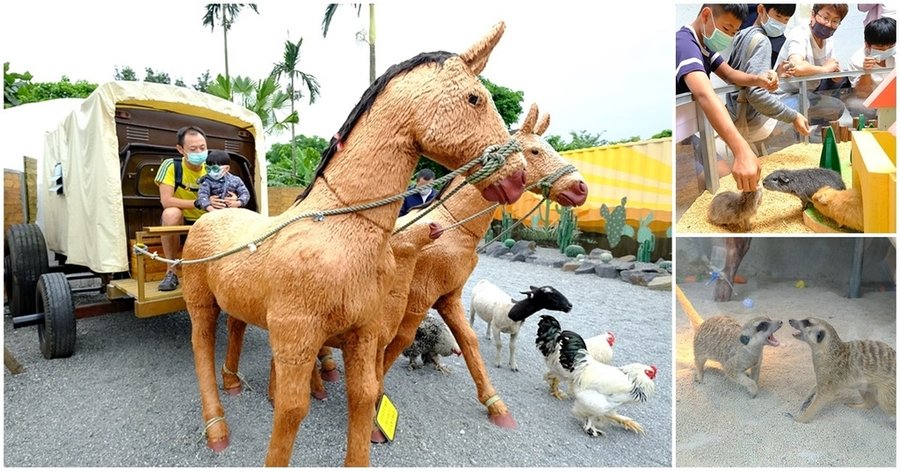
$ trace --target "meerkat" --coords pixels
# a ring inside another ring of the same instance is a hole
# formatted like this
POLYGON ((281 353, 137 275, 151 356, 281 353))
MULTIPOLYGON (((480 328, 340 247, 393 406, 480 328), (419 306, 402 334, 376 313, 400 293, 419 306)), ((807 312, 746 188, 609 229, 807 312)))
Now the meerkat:
POLYGON ((811 348, 813 364, 817 383, 801 406, 801 415, 795 419, 802 423, 808 423, 822 407, 834 401, 842 399, 847 392, 858 391, 863 402, 846 404, 856 408, 871 408, 877 405, 887 414, 895 416, 896 386, 896 351, 884 342, 869 340, 859 340, 844 342, 830 324, 814 317, 801 320, 790 319, 789 323, 798 332, 792 333, 794 337, 807 343, 811 348))

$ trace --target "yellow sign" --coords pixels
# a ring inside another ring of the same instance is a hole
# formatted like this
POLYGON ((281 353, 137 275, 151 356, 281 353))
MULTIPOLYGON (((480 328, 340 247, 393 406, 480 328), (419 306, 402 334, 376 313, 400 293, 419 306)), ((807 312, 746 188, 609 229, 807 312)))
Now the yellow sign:
POLYGON ((382 432, 389 441, 393 441, 395 434, 399 414, 397 410, 386 394, 383 394, 378 404, 375 420, 376 425, 382 432))

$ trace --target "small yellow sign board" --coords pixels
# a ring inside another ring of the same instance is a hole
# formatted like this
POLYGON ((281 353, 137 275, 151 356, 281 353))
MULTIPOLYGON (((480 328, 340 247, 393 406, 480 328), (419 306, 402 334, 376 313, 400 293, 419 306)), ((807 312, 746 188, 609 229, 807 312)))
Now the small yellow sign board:
POLYGON ((378 402, 375 419, 375 424, 389 441, 393 441, 395 434, 399 413, 386 394, 383 394, 378 402))

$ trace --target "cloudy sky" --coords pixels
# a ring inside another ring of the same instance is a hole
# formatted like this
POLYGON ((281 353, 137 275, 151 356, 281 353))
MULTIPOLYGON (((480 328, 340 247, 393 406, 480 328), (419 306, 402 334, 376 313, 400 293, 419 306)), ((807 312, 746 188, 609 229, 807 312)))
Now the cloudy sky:
MULTIPOLYGON (((638 135, 644 138, 672 126, 671 44, 673 8, 655 15, 641 15, 625 4, 568 1, 550 2, 396 2, 378 2, 376 12, 377 73, 418 53, 437 50, 462 52, 502 19, 507 25, 506 33, 494 51, 483 75, 496 83, 525 92, 524 107, 535 101, 552 116, 549 134, 567 135, 571 130, 586 130, 612 140, 638 135)), ((30 71, 37 81, 56 81, 63 75, 99 83, 114 79, 115 67, 131 66, 142 78, 145 66, 193 84, 204 70, 224 74, 223 43, 220 27, 213 32, 201 25, 205 5, 199 2, 147 1, 110 3, 91 1, 58 3, 38 0, 33 2, 6 2, 3 8, 4 24, 0 31, 0 56, 15 72, 30 71)), ((329 137, 338 129, 368 84, 368 45, 356 40, 356 33, 368 26, 366 7, 359 18, 351 5, 345 5, 336 13, 327 39, 322 39, 321 24, 326 2, 258 2, 259 15, 246 8, 229 33, 230 74, 262 79, 282 57, 285 40, 304 38, 300 69, 317 77, 322 87, 320 99, 313 106, 301 106, 299 132, 329 137)))

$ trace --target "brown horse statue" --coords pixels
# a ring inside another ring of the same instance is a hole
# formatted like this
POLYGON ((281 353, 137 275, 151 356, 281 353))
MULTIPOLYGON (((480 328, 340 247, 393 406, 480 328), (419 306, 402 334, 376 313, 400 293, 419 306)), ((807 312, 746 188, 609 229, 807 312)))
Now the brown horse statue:
MULTIPOLYGON (((274 419, 265 465, 288 466, 296 433, 309 408, 310 378, 319 348, 330 338, 342 334, 348 402, 348 437, 345 465, 368 466, 370 432, 379 385, 375 375, 379 306, 384 287, 378 275, 389 271, 394 261, 388 243, 401 205, 400 201, 360 212, 298 221, 284 227, 252 251, 246 250, 206 263, 183 265, 184 297, 192 323, 192 341, 208 446, 217 452, 228 446, 228 429, 216 386, 214 349, 216 321, 222 309, 236 320, 268 329, 273 356, 273 374, 278 378, 274 393, 274 419)), ((266 218, 245 209, 212 212, 199 219, 192 228, 182 251, 185 260, 204 258, 246 244, 300 214, 373 202, 404 191, 421 153, 449 168, 458 168, 490 147, 504 144, 511 138, 487 91, 477 78, 505 27, 501 22, 484 38, 460 55, 445 52, 425 53, 389 68, 365 93, 327 149, 304 199, 278 217, 266 218)), ((524 189, 524 159, 517 152, 490 178, 474 184, 486 199, 500 202, 515 201, 524 189)))
MULTIPOLYGON (((395 337, 385 350, 383 371, 388 371, 398 356, 413 342, 417 328, 432 306, 438 311, 456 339, 475 384, 479 401, 487 407, 489 417, 494 424, 504 427, 515 427, 515 421, 491 384, 478 345, 477 336, 467 321, 462 300, 463 287, 477 264, 476 249, 492 220, 492 211, 465 223, 454 230, 446 231, 441 238, 423 249, 416 259, 415 273, 405 306, 400 306, 401 311, 384 314, 386 318, 400 319, 400 325, 395 337)), ((522 127, 513 136, 519 143, 528 164, 527 181, 529 186, 556 172, 568 164, 541 136, 549 125, 549 114, 538 120, 538 106, 532 105, 522 127)), ((435 223, 448 227, 487 208, 491 203, 486 201, 473 189, 465 187, 415 225, 435 223)), ((588 190, 586 183, 577 171, 562 176, 552 183, 548 197, 564 206, 579 206, 586 201, 588 190)), ((404 232, 391 237, 391 245, 402 241, 404 232)), ((398 220, 398 225, 415 216, 414 212, 398 220)), ((459 185, 463 179, 456 178, 449 185, 459 185)), ((540 194, 542 188, 535 186, 530 191, 540 194)))

